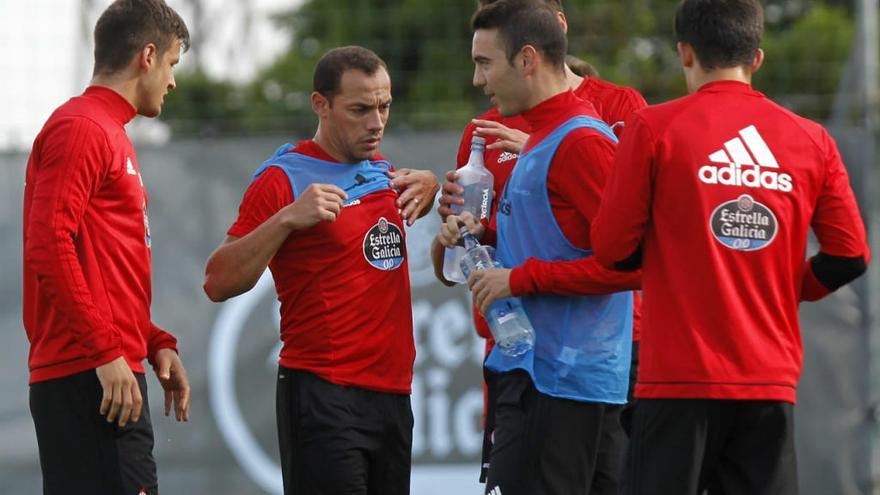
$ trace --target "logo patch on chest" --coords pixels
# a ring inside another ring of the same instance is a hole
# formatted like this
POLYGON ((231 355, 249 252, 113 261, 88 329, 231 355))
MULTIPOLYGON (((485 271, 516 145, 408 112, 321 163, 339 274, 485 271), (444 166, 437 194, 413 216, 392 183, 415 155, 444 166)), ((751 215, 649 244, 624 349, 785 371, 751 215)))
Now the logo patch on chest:
POLYGON ((518 154, 505 151, 498 157, 497 162, 498 164, 503 163, 509 161, 518 159, 518 154))
POLYGON ((749 195, 743 194, 738 199, 726 202, 718 206, 713 212, 710 218, 710 228, 716 239, 728 248, 741 251, 753 251, 761 249, 772 243, 776 236, 778 229, 778 222, 774 213, 766 206, 756 201, 749 195))
POLYGON ((405 247, 403 233, 399 227, 383 217, 365 234, 363 245, 363 254, 368 263, 378 269, 386 271, 395 270, 403 264, 405 247))

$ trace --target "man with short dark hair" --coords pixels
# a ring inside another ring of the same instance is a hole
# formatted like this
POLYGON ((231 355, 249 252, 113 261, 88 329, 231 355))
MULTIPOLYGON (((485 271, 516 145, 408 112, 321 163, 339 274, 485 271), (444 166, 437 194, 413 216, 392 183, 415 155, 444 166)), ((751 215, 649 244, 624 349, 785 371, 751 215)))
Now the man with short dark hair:
POLYGON ((415 353, 404 226, 430 210, 438 185, 431 172, 396 170, 378 152, 391 106, 391 82, 384 62, 370 50, 354 46, 333 49, 322 56, 315 69, 312 108, 320 120, 314 139, 280 147, 258 170, 240 205, 239 216, 222 245, 208 259, 204 289, 212 301, 221 301, 250 290, 268 266, 273 275, 281 307, 281 350, 277 386, 277 420, 285 494, 303 495, 353 493, 375 495, 409 494, 413 418, 410 397, 415 353))
MULTIPOLYGON (((483 155, 485 167, 492 173, 494 181, 494 194, 490 210, 493 216, 503 189, 527 138, 530 127, 522 115, 506 116, 500 114, 494 105, 490 110, 470 121, 463 131, 456 159, 456 168, 462 168, 469 159, 472 139, 475 134, 487 140, 483 155)), ((567 54, 565 61, 567 82, 577 97, 590 102, 601 119, 610 126, 619 138, 624 122, 631 113, 648 105, 643 98, 634 88, 617 85, 599 78, 596 69, 586 62, 567 54)), ((633 405, 631 390, 634 385, 638 353, 638 336, 640 309, 638 293, 634 292, 634 311, 632 361, 630 377, 630 393, 627 405, 620 410, 620 418, 610 414, 605 418, 609 427, 603 429, 603 446, 597 466, 595 483, 619 484, 619 459, 625 455, 626 442, 633 405)), ((539 260, 531 260, 527 265, 527 278, 534 280, 529 285, 538 286, 575 284, 590 277, 576 270, 545 270, 539 260)), ((484 371, 486 405, 484 419, 484 436, 480 480, 484 483, 488 471, 494 424, 494 373, 484 371)), ((462 204, 462 189, 455 181, 457 177, 455 171, 447 173, 447 181, 443 187, 438 212, 442 219, 452 213, 451 204, 462 204)), ((487 323, 478 311, 473 311, 473 319, 476 333, 486 340, 486 357, 494 345, 487 323)), ((431 251, 437 278, 448 287, 454 284, 442 276, 443 249, 435 242, 431 251)), ((567 33, 568 25, 560 0, 542 0, 556 15, 562 29, 567 33)), ((483 8, 498 0, 478 0, 478 5, 483 8)))
MULTIPOLYGON (((626 397, 632 318, 632 297, 630 293, 608 294, 638 287, 638 275, 620 274, 601 268, 590 256, 589 226, 614 154, 616 138, 608 125, 602 122, 591 104, 577 97, 570 87, 564 63, 567 44, 556 10, 539 1, 501 0, 478 10, 473 19, 474 84, 494 100, 502 116, 522 115, 532 132, 503 191, 497 213, 497 255, 505 268, 476 272, 469 281, 475 304, 483 314, 494 300, 521 295, 524 308, 535 329, 535 349, 514 359, 493 348, 485 367, 497 374, 494 437, 485 493, 522 494, 617 493, 617 480, 599 487, 594 479, 605 417, 617 414, 626 397), (535 284, 529 273, 529 266, 540 266, 547 283, 535 284)), ((447 248, 458 243, 461 222, 486 243, 494 243, 496 229, 483 227, 467 214, 448 216, 436 239, 447 248)))
POLYGON ((96 23, 94 76, 85 92, 56 109, 37 136, 27 166, 24 205, 24 323, 30 343, 30 406, 36 430, 45 494, 157 494, 157 478, 143 359, 149 359, 165 392, 165 415, 173 402, 177 421, 188 421, 190 391, 186 372, 176 352, 176 339, 151 322, 151 241, 147 212, 147 194, 141 179, 137 157, 123 126, 137 114, 152 117, 159 115, 166 93, 175 87, 173 68, 190 41, 184 21, 161 0, 120 0, 111 4, 96 23))
POLYGON ((763 28, 762 8, 757 0, 683 0, 675 15, 675 34, 690 96, 637 112, 627 125, 593 232, 595 256, 608 267, 643 267, 645 296, 641 354, 629 479, 632 494, 678 493, 797 494, 793 407, 803 360, 797 309, 800 301, 819 299, 864 273, 869 258, 865 229, 834 139, 819 125, 778 106, 750 86, 751 77, 765 59, 760 44, 763 28), (819 253, 804 261, 810 226, 820 243, 819 253))

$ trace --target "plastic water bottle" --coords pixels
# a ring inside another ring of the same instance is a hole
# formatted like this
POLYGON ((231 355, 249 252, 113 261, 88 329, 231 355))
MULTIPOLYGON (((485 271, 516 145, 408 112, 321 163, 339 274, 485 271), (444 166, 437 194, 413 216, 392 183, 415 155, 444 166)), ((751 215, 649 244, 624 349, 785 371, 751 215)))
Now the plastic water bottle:
MULTIPOLYGON (((535 340, 535 333, 532 325, 526 314, 519 298, 515 297, 510 297, 495 301, 490 305, 486 318, 497 347, 505 354, 512 356, 520 356, 533 348, 535 340)), ((494 259, 494 250, 490 247, 481 245, 466 228, 462 227, 461 232, 465 245, 465 252, 461 262, 461 269, 466 278, 476 271, 492 268, 502 268, 501 264, 494 259)))
MULTIPOLYGON (((476 220, 489 219, 494 181, 493 175, 485 167, 483 157, 485 146, 485 139, 476 135, 472 139, 470 156, 466 165, 457 171, 458 177, 457 182, 464 190, 463 197, 465 205, 453 205, 452 209, 456 215, 466 211, 471 213, 476 220)), ((444 256, 443 275, 448 281, 459 283, 463 283, 467 280, 460 268, 462 256, 464 255, 464 248, 460 247, 446 249, 444 256)))

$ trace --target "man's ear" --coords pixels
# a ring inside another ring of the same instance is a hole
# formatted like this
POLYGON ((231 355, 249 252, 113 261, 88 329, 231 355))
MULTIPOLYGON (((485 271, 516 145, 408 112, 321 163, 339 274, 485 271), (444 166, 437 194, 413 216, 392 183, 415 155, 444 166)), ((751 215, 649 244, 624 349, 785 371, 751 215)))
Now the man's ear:
POLYGON ((138 60, 138 67, 143 70, 146 71, 150 70, 157 62, 159 57, 158 51, 156 45, 152 43, 149 43, 143 47, 137 56, 138 60))
POLYGON ((522 71, 523 75, 531 75, 537 70, 538 54, 536 49, 531 45, 525 45, 520 51, 520 52, 515 60, 516 67, 522 71))
POLYGON ((677 42, 677 50, 681 61, 682 67, 690 69, 693 68, 696 61, 696 57, 693 48, 689 43, 683 42, 677 42))
POLYGON ((557 13, 557 17, 560 25, 563 31, 563 32, 567 34, 568 28, 567 20, 564 13, 561 11, 557 13))
POLYGON ((317 116, 322 117, 326 117, 329 111, 331 105, 329 100, 323 95, 316 91, 311 93, 311 103, 313 111, 317 116))
POLYGON ((763 63, 765 55, 762 49, 758 48, 756 52, 753 60, 748 69, 753 73, 759 70, 763 63))

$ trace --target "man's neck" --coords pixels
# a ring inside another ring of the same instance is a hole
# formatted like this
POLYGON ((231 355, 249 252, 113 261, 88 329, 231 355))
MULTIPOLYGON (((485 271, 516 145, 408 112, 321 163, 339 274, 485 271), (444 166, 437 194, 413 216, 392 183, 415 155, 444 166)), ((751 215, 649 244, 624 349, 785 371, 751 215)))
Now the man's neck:
POLYGON ((567 82, 570 89, 574 90, 578 88, 583 82, 585 78, 576 74, 566 64, 565 69, 565 73, 567 82))
POLYGON ((135 108, 137 108, 137 81, 135 78, 127 77, 123 74, 96 74, 90 82, 90 86, 98 86, 107 88, 113 90, 121 96, 135 108))
POLYGON ((313 139, 314 143, 318 145, 321 149, 339 163, 354 163, 351 159, 340 153, 332 143, 321 131, 321 126, 320 123, 313 139))
POLYGON ((707 71, 702 70, 698 68, 693 70, 688 81, 689 90, 692 93, 707 84, 720 81, 735 81, 751 85, 752 73, 745 67, 739 67, 715 69, 707 71))
POLYGON ((531 109, 543 102, 559 94, 570 90, 570 84, 565 73, 554 70, 552 71, 542 71, 536 74, 531 84, 531 91, 528 103, 528 109, 531 109))

